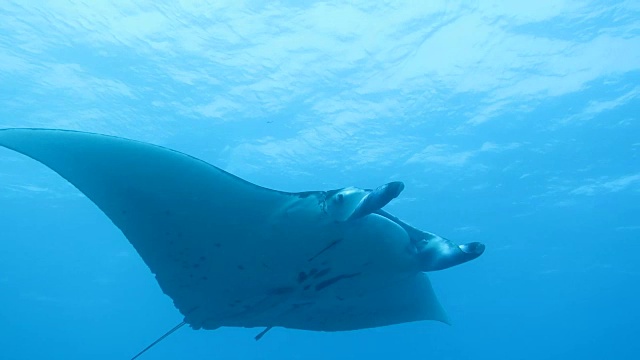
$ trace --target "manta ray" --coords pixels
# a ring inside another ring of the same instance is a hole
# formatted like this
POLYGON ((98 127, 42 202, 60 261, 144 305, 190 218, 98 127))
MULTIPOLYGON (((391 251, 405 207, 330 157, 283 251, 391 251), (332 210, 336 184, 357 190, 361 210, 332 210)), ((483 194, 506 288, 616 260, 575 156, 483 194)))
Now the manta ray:
POLYGON ((83 132, 47 129, 0 129, 0 145, 32 158, 53 170, 73 185, 97 206, 122 232, 152 272, 163 292, 171 298, 184 320, 134 357, 135 358, 187 323, 193 329, 213 330, 222 327, 265 328, 255 338, 259 339, 273 327, 319 331, 346 331, 426 320, 448 323, 448 319, 434 292, 427 273, 448 268, 478 258, 486 247, 478 242, 458 245, 447 239, 412 226, 382 209, 405 189, 402 182, 391 182, 372 189, 352 187, 323 191, 285 192, 258 186, 196 158, 164 147, 118 137, 83 132))

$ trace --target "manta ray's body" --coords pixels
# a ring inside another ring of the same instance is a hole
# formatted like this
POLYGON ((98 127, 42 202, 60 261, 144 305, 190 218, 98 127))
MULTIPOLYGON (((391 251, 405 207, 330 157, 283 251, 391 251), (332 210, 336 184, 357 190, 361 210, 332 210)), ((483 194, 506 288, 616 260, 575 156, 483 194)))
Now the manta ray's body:
POLYGON ((74 185, 98 206, 122 231, 154 274, 164 293, 171 297, 187 324, 196 329, 214 329, 224 326, 253 327, 281 327, 326 331, 352 330, 422 320, 448 321, 425 272, 443 269, 475 258, 483 252, 484 246, 478 243, 458 246, 445 239, 410 226, 381 209, 403 190, 402 183, 390 183, 372 191, 355 188, 297 193, 281 192, 257 186, 193 157, 161 147, 115 137, 70 131, 35 129, 0 129, 0 145, 24 154, 48 166, 74 185))

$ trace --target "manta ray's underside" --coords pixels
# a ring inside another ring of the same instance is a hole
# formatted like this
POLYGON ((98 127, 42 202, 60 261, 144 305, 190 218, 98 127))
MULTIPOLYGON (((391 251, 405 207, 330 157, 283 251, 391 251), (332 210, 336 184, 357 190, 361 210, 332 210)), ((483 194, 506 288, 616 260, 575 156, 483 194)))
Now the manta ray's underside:
POLYGON ((64 177, 97 205, 125 235, 154 274, 160 286, 184 317, 184 323, 195 329, 214 329, 225 326, 246 327, 280 327, 324 331, 353 330, 423 320, 447 321, 447 317, 435 295, 426 272, 443 269, 474 259, 484 252, 484 244, 456 245, 446 239, 410 226, 381 208, 403 191, 403 184, 396 181, 371 190, 349 187, 335 190, 292 193, 273 190, 255 185, 200 160, 166 148, 116 137, 71 131, 36 129, 0 129, 0 145, 35 159, 64 177))

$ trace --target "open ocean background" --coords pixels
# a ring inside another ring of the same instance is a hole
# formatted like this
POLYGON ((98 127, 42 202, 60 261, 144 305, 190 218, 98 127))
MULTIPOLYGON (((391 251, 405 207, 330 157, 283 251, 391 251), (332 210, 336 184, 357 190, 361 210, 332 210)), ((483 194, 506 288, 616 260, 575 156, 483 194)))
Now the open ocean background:
MULTIPOLYGON (((44 127, 98 132, 150 142, 188 153, 255 183, 286 191, 319 190, 349 186, 374 187, 392 180, 404 181, 407 189, 387 208, 412 224, 460 243, 483 241, 488 248, 476 261, 430 275, 434 286, 454 325, 422 322, 352 332, 326 333, 274 329, 258 343, 252 338, 262 329, 179 330, 140 359, 639 359, 640 322, 640 1, 352 1, 348 2, 246 1, 20 1, 4 0, 0 2, 0 127, 44 127)), ((0 359, 128 359, 182 319, 128 241, 92 203, 52 171, 19 154, 0 148, 0 359)))

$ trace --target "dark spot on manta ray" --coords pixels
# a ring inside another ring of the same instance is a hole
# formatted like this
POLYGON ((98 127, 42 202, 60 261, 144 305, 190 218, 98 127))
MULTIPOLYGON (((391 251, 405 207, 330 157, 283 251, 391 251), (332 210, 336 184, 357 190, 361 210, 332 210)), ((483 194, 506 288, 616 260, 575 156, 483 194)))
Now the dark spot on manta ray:
POLYGON ((299 272, 297 279, 298 284, 300 284, 305 281, 308 277, 306 273, 304 272, 299 272))
POLYGON ((214 246, 218 248, 222 247, 221 246, 221 244, 219 243, 214 243, 214 246))
POLYGON ((330 268, 326 268, 316 273, 313 277, 315 279, 322 277, 328 274, 331 270, 330 268))
POLYGON ((292 304, 292 308, 294 309, 298 309, 302 307, 307 306, 313 305, 316 303, 314 302, 305 302, 303 303, 296 303, 292 304))
POLYGON ((244 266, 240 265, 238 265, 238 270, 242 271, 243 269, 244 271, 244 266))
POLYGON ((201 279, 206 281, 207 279, 208 281, 208 277, 204 276, 203 275, 201 279))
POLYGON ((270 292, 269 290, 269 295, 283 295, 291 293, 294 291, 294 288, 289 286, 285 287, 281 287, 273 289, 270 292))
POLYGON ((297 280, 298 284, 301 284, 306 281, 310 278, 316 279, 324 276, 330 272, 332 268, 325 268, 321 270, 319 270, 316 268, 312 268, 307 274, 303 271, 298 273, 297 280))
POLYGON ((315 286, 315 291, 319 291, 328 287, 338 282, 338 281, 350 278, 357 276, 361 274, 360 272, 357 273, 340 275, 326 280, 319 283, 315 286))
POLYGON ((206 257, 202 256, 200 256, 200 261, 205 261, 206 259, 206 257))
POLYGON ((198 268, 200 267, 200 264, 196 263, 192 265, 192 267, 197 269, 198 268))
POLYGON ((340 296, 336 296, 336 299, 340 301, 344 301, 344 298, 340 296))

